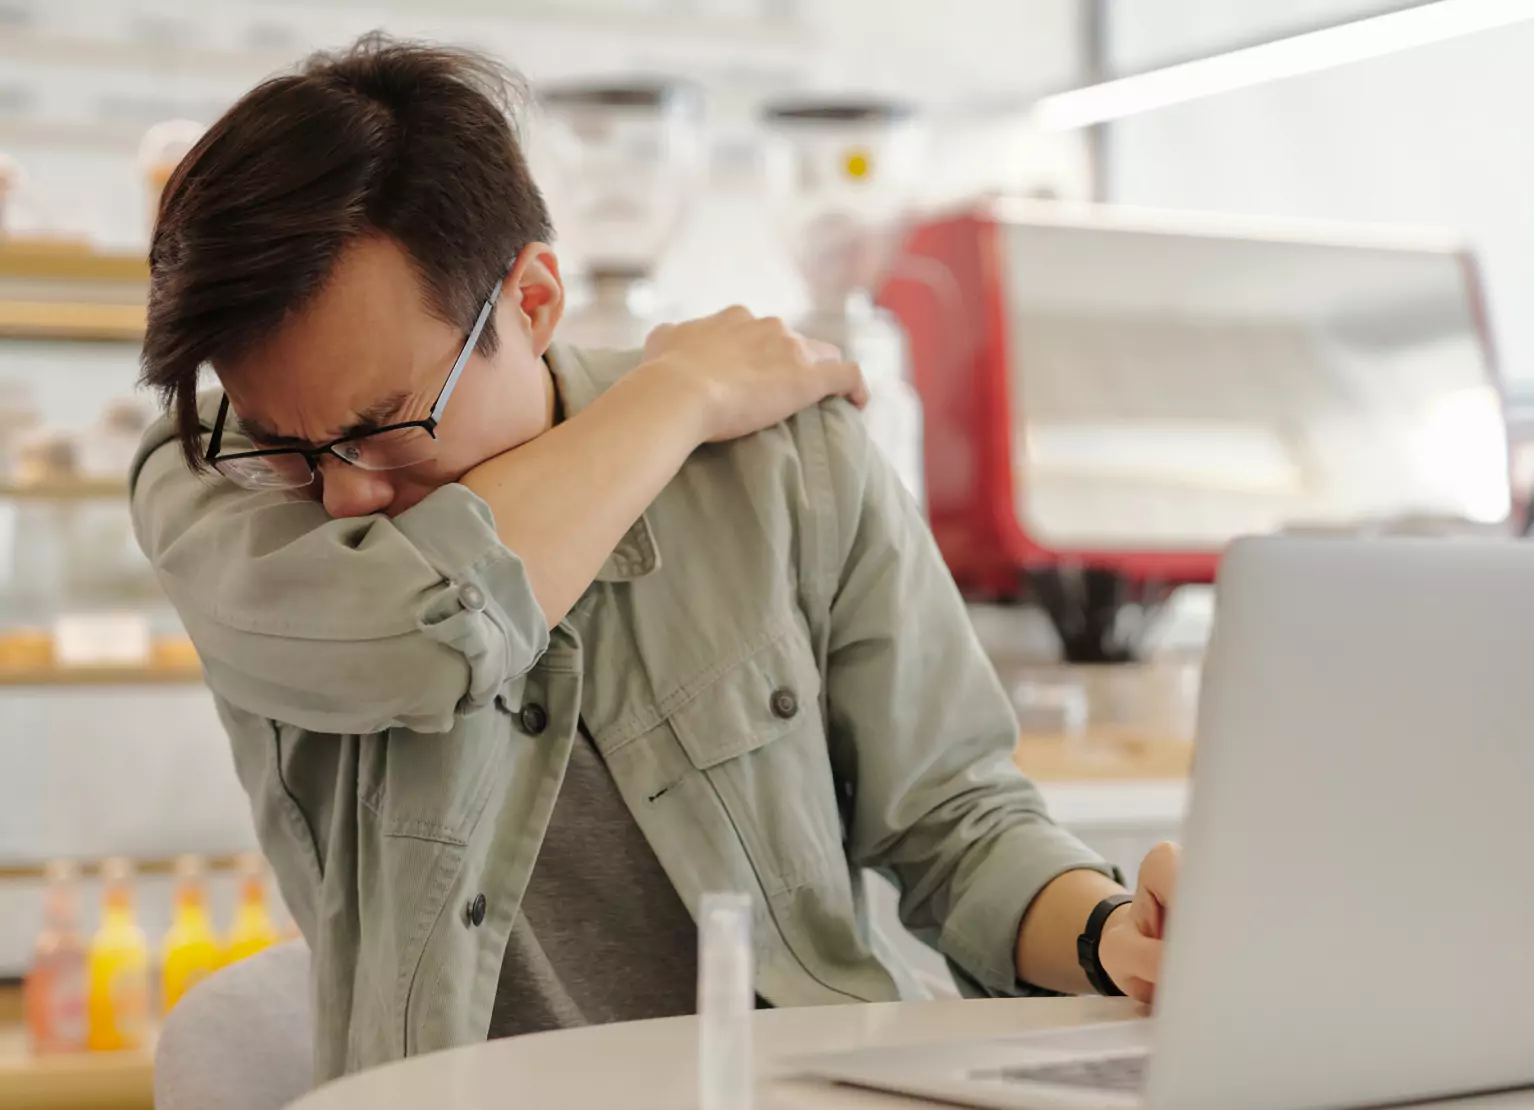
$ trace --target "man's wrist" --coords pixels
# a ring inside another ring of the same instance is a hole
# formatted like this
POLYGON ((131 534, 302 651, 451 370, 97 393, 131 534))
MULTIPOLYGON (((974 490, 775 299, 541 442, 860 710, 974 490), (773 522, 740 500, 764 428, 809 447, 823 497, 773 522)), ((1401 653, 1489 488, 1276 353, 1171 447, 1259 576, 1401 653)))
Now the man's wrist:
POLYGON ((1128 900, 1122 902, 1111 910, 1104 921, 1102 930, 1105 934, 1117 921, 1123 913, 1131 911, 1133 904, 1132 895, 1127 895, 1128 900))
POLYGON ((1114 919, 1120 912, 1133 905, 1133 896, 1124 891, 1104 898, 1094 906, 1077 940, 1077 954, 1080 967, 1092 989, 1101 996, 1121 996, 1124 992, 1104 967, 1101 960, 1101 941, 1114 919))
POLYGON ((663 355, 642 361, 625 380, 630 388, 656 399, 657 406, 684 425, 691 440, 689 448, 698 446, 710 440, 713 435, 715 402, 707 383, 663 355))

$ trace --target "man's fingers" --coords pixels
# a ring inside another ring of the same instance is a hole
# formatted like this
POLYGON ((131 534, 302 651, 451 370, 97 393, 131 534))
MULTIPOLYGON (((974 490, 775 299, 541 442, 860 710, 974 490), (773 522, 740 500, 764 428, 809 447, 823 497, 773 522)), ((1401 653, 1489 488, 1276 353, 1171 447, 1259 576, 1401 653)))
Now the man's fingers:
POLYGON ((1153 936, 1160 937, 1164 930, 1163 911, 1173 903, 1180 868, 1181 850, 1179 845, 1169 842, 1159 844, 1148 853, 1141 865, 1138 877, 1138 888, 1140 893, 1151 897, 1159 909, 1155 916, 1157 920, 1145 922, 1153 936))
POLYGON ((824 380, 828 395, 837 395, 845 397, 860 409, 866 406, 869 398, 868 389, 860 368, 857 363, 843 362, 829 362, 818 364, 817 368, 825 375, 824 380))
POLYGON ((809 362, 813 364, 844 361, 842 352, 836 345, 827 341, 799 336, 799 340, 809 362))

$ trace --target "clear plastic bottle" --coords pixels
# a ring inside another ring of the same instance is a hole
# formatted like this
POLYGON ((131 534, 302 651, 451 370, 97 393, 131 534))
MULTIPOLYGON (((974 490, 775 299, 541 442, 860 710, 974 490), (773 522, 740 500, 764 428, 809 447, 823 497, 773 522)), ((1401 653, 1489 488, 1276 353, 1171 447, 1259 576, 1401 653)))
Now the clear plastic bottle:
POLYGON ((698 918, 699 930, 698 1012, 699 1024, 699 1105, 702 1110, 751 1110, 754 1084, 752 1042, 752 1025, 755 997, 750 897, 739 893, 704 894, 698 918))
POLYGON ((841 304, 819 308, 795 322, 804 335, 831 343, 861 367, 870 397, 862 415, 871 440, 882 451, 917 504, 925 506, 924 413, 921 399, 912 382, 908 343, 905 332, 892 313, 874 304, 865 292, 858 291, 848 295, 841 304))
POLYGON ((116 1051, 143 1048, 148 1032, 150 983, 148 943, 134 918, 132 864, 124 859, 107 860, 102 869, 104 887, 102 922, 92 941, 88 959, 88 1045, 92 1051, 116 1051))
POLYGON ((79 929, 78 867, 70 861, 57 861, 48 866, 44 925, 37 939, 31 968, 25 983, 25 1008, 31 1048, 37 1055, 80 1051, 86 1048, 86 947, 79 929))
POLYGON ((187 991, 218 968, 223 963, 223 950, 215 933, 208 910, 203 863, 201 857, 187 856, 177 861, 177 884, 172 925, 164 940, 161 1005, 167 1014, 187 991))
POLYGON ((235 963, 278 942, 279 935, 268 904, 265 860, 258 854, 251 853, 241 857, 239 862, 240 888, 234 922, 229 935, 225 955, 225 963, 235 963))

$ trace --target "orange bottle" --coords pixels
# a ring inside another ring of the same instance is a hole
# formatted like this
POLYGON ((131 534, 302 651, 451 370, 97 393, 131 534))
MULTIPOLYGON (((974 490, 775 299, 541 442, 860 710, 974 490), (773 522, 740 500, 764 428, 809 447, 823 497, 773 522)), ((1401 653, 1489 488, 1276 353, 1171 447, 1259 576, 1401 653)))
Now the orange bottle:
POLYGON ((161 999, 164 1012, 168 1013, 186 991, 221 966, 223 954, 210 919, 204 882, 204 865, 200 857, 188 856, 176 861, 177 884, 172 925, 164 940, 161 999))
POLYGON ((45 1054, 78 1051, 86 1048, 86 954, 84 941, 79 931, 78 869, 72 862, 60 861, 48 865, 44 926, 37 939, 32 966, 25 983, 25 1007, 30 1042, 34 1053, 45 1054))
POLYGON ((107 861, 102 868, 104 886, 102 922, 90 945, 87 966, 88 1047, 94 1051, 117 1051, 143 1048, 147 1036, 149 1012, 149 953, 146 938, 133 918, 132 863, 120 859, 107 861))
POLYGON ((241 857, 239 864, 241 882, 234 922, 226 946, 225 963, 234 963, 276 943, 280 937, 268 907, 264 858, 257 854, 249 854, 241 857))

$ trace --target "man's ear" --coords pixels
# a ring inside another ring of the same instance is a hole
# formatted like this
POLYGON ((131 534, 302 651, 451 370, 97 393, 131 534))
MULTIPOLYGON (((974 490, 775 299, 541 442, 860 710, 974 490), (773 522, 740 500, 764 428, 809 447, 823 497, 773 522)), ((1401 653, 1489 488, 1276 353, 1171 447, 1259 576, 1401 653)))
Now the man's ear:
POLYGON ((521 251, 508 274, 504 287, 503 298, 511 297, 509 306, 516 309, 519 321, 535 354, 541 357, 551 344, 565 304, 565 295, 557 257, 552 247, 542 243, 532 243, 521 251))

